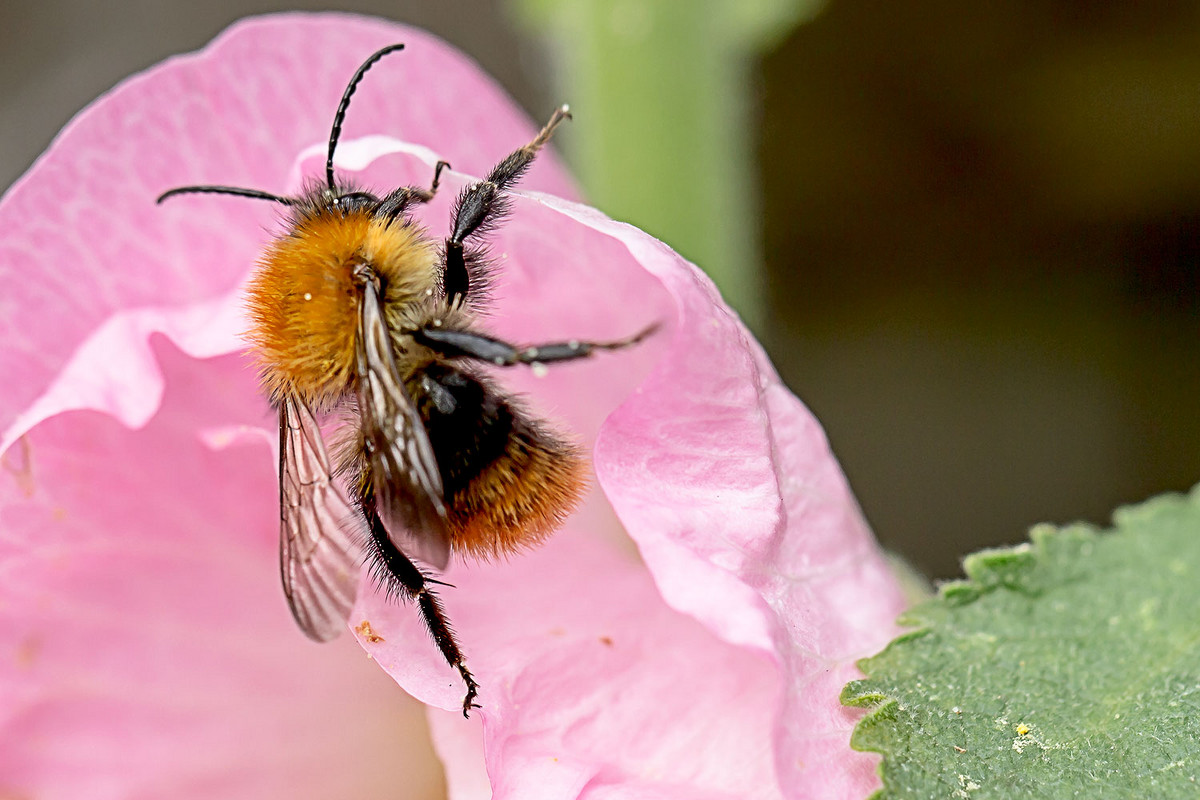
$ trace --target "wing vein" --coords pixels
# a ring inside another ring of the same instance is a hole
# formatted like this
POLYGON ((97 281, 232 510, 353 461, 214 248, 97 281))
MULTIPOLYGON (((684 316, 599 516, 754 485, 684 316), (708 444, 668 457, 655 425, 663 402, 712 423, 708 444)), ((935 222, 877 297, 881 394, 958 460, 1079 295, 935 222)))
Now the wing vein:
POLYGON ((450 545, 441 474, 422 419, 398 372, 391 339, 374 283, 366 280, 363 291, 356 351, 358 366, 358 406, 375 504, 393 543, 404 552, 440 569, 449 562, 450 545))
POLYGON ((343 630, 356 597, 366 525, 361 512, 350 504, 332 478, 329 459, 318 424, 306 404, 299 397, 285 397, 280 406, 281 451, 280 488, 281 527, 280 532, 280 558, 282 582, 294 618, 306 635, 317 641, 330 641, 343 630))

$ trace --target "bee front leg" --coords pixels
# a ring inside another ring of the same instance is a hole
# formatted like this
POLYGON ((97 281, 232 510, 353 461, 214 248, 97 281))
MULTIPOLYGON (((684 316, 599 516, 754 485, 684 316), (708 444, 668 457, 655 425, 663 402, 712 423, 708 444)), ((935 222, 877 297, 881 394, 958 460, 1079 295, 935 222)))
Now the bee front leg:
POLYGON ((445 161, 438 161, 430 188, 428 190, 412 186, 403 186, 393 191, 381 200, 372 212, 377 216, 392 220, 403 214, 412 203, 425 203, 431 201, 435 196, 438 188, 442 170, 451 165, 445 161))
POLYGON ((445 241, 445 269, 443 281, 446 299, 453 305, 465 302, 470 289, 470 276, 467 264, 469 259, 464 250, 464 242, 477 231, 490 229, 507 210, 504 192, 519 180, 532 163, 537 154, 550 138, 560 123, 571 116, 566 105, 557 108, 550 119, 533 140, 509 155, 493 168, 483 181, 478 182, 464 190, 456 202, 452 235, 445 241))

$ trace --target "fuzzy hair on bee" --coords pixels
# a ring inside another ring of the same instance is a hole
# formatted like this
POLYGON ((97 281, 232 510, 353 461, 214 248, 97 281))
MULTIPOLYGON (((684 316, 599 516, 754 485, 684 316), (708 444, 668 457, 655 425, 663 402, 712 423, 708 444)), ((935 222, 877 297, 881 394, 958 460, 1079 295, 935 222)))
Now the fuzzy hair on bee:
POLYGON ((247 337, 259 365, 263 388, 279 415, 280 565, 285 594, 297 624, 312 640, 329 641, 347 627, 363 561, 389 595, 414 600, 437 647, 465 683, 464 716, 476 707, 478 689, 435 590, 434 570, 444 569, 453 553, 489 559, 535 546, 562 524, 584 495, 586 466, 583 450, 500 389, 485 370, 568 361, 637 344, 655 328, 609 343, 572 340, 532 345, 513 345, 480 330, 489 270, 484 237, 508 212, 506 195, 570 111, 559 107, 534 139, 500 161, 484 179, 464 188, 453 207, 451 233, 440 243, 410 217, 412 208, 435 197, 446 162, 437 162, 429 187, 402 186, 380 196, 337 178, 333 162, 345 115, 360 80, 378 60, 404 47, 396 43, 372 54, 354 73, 337 107, 329 137, 324 180, 308 182, 298 197, 223 185, 182 186, 162 193, 157 202, 182 194, 224 194, 270 201, 288 208, 287 230, 268 245, 246 290, 251 328, 247 337), (323 437, 320 418, 336 413, 344 420, 331 456, 323 437))

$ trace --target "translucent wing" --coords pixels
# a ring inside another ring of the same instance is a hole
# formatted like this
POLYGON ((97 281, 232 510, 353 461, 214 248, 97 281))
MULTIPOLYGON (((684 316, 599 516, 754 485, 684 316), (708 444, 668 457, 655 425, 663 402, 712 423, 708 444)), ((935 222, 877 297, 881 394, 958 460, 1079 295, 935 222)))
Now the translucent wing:
POLYGON ((294 618, 307 636, 318 641, 330 641, 343 631, 356 596, 365 531, 365 521, 359 511, 351 506, 332 480, 329 460, 319 427, 305 403, 297 398, 285 397, 280 408, 280 499, 281 515, 280 560, 283 586, 294 618))
POLYGON ((398 373, 389 334, 374 284, 368 281, 364 288, 357 348, 359 386, 358 405, 377 510, 394 544, 407 555, 416 557, 439 569, 444 568, 449 560, 450 547, 440 472, 424 425, 398 373))

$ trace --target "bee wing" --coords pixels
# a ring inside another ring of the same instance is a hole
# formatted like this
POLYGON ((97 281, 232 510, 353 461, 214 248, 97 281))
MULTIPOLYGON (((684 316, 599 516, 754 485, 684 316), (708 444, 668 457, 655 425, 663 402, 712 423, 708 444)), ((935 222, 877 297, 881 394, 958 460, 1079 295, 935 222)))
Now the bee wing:
POLYGON ((377 510, 394 544, 407 555, 414 556, 436 568, 443 569, 449 561, 450 545, 440 472, 423 422, 397 371, 391 340, 374 285, 368 281, 364 288, 358 343, 358 405, 377 510))
POLYGON ((365 521, 359 511, 352 507, 332 480, 329 460, 319 427, 306 404, 298 398, 285 397, 280 408, 280 496, 281 516, 280 561, 283 586, 294 618, 306 635, 317 641, 330 641, 344 630, 356 596, 365 531, 365 521))

